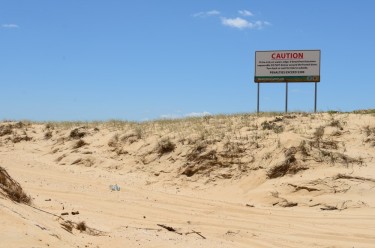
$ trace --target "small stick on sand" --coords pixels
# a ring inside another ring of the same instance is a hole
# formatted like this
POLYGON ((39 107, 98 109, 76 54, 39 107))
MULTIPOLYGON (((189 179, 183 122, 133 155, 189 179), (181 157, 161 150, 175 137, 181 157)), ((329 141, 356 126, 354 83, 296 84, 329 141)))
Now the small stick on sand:
POLYGON ((172 227, 167 226, 162 224, 156 224, 159 226, 171 232, 174 232, 180 235, 182 235, 182 233, 177 232, 176 229, 175 229, 172 227))
POLYGON ((200 233, 202 232, 198 232, 194 230, 191 231, 193 232, 189 232, 184 235, 193 234, 191 233, 196 234, 198 235, 204 239, 205 239, 207 238, 200 233))

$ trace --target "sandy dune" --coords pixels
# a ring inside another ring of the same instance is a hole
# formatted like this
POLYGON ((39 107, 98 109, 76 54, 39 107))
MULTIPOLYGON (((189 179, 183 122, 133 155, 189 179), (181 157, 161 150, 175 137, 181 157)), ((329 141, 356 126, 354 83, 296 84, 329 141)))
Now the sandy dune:
POLYGON ((0 247, 357 247, 375 247, 375 116, 370 114, 325 113, 321 114, 301 114, 258 116, 252 115, 212 116, 179 120, 169 120, 141 123, 132 123, 115 121, 102 123, 48 123, 8 122, 0 123, 0 164, 33 200, 30 205, 10 200, 0 187, 0 247))

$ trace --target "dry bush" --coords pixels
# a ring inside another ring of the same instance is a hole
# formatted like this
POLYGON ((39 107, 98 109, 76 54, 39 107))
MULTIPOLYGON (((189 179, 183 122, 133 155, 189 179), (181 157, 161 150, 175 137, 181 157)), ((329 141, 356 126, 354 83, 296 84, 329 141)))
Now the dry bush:
POLYGON ((363 129, 364 132, 367 137, 372 136, 370 135, 375 135, 375 127, 365 126, 363 129))
POLYGON ((74 227, 74 223, 71 221, 63 221, 65 222, 61 223, 60 224, 64 230, 69 231, 67 232, 72 233, 74 227))
POLYGON ((11 125, 3 125, 1 126, 0 127, 0 137, 3 136, 12 134, 13 131, 11 125))
POLYGON ((101 236, 106 235, 106 233, 96 229, 90 227, 83 221, 77 223, 69 220, 65 220, 61 223, 60 224, 62 228, 70 233, 73 233, 74 228, 75 229, 86 234, 93 236, 101 236))
POLYGON ((297 149, 298 149, 303 156, 309 156, 309 149, 307 148, 306 141, 304 140, 302 140, 297 149))
POLYGON ((342 153, 337 152, 333 152, 324 150, 320 150, 320 154, 322 158, 322 160, 324 160, 330 163, 335 164, 335 163, 344 164, 347 168, 350 164, 354 164, 363 165, 364 163, 364 162, 362 158, 353 158, 346 155, 342 153))
POLYGON ((76 128, 71 131, 69 135, 69 138, 74 139, 80 139, 84 137, 87 133, 84 131, 82 130, 87 128, 85 127, 78 127, 80 128, 76 128))
POLYGON ((117 145, 119 141, 119 135, 117 132, 108 142, 108 146, 113 147, 117 147, 117 145))
POLYGON ((369 109, 367 110, 357 110, 353 111, 353 113, 358 114, 370 114, 374 115, 375 113, 375 109, 369 109))
POLYGON ((44 139, 48 140, 48 139, 52 138, 52 132, 51 131, 47 131, 44 135, 44 139))
POLYGON ((224 149, 222 154, 221 154, 223 157, 234 158, 240 157, 245 151, 245 150, 242 145, 238 142, 234 142, 229 140, 228 141, 224 143, 223 149, 224 149))
POLYGON ((83 140, 81 139, 77 141, 73 146, 74 149, 77 149, 82 147, 88 144, 89 143, 87 143, 83 140))
POLYGON ((371 129, 369 126, 365 126, 363 130, 364 134, 365 132, 366 138, 364 140, 365 143, 371 143, 374 148, 375 146, 375 127, 371 127, 371 129))
POLYGON ((218 166, 223 165, 219 162, 218 157, 216 150, 207 150, 207 143, 203 141, 195 144, 189 152, 186 157, 187 161, 185 168, 182 168, 181 174, 190 177, 198 173, 208 173, 213 170, 218 166))
POLYGON ((54 129, 54 127, 53 123, 46 123, 45 125, 45 129, 49 130, 50 129, 54 129))
POLYGON ((333 110, 330 110, 326 112, 331 115, 340 113, 340 111, 333 110))
POLYGON ((126 143, 131 144, 135 142, 136 142, 143 137, 143 132, 141 128, 138 128, 127 132, 118 139, 123 143, 126 143))
POLYGON ((31 197, 26 194, 23 190, 20 184, 10 177, 6 170, 4 168, 0 167, 0 188, 2 192, 0 190, 0 194, 4 195, 15 202, 27 204, 31 204, 31 197))
POLYGON ((272 130, 276 133, 282 133, 284 131, 284 127, 282 125, 278 125, 274 122, 278 122, 282 120, 282 119, 276 117, 276 119, 272 121, 265 121, 261 123, 262 129, 265 130, 272 130))
POLYGON ((313 135, 314 140, 319 141, 323 138, 324 134, 324 127, 322 126, 320 127, 318 127, 315 131, 313 135))
POLYGON ((76 224, 76 229, 82 232, 85 231, 86 231, 87 227, 85 222, 83 221, 80 222, 76 224))
POLYGON ((295 159, 295 155, 298 151, 298 149, 294 147, 291 147, 285 151, 285 160, 281 163, 271 168, 267 173, 267 177, 271 179, 280 177, 284 176, 288 174, 295 174, 300 171, 302 170, 306 170, 307 168, 300 165, 296 158, 295 159))
POLYGON ((157 149, 157 153, 161 156, 167 153, 173 152, 175 150, 176 146, 169 138, 165 138, 158 142, 157 149))
POLYGON ((12 142, 14 143, 18 143, 22 141, 30 141, 33 139, 30 137, 26 134, 27 135, 22 135, 22 136, 14 134, 12 138, 11 139, 12 142))
POLYGON ((343 130, 343 128, 341 122, 338 120, 332 120, 328 125, 328 126, 340 128, 338 129, 343 130))
POLYGON ((67 156, 68 155, 64 154, 60 156, 54 161, 59 162, 67 156))
POLYGON ((205 151, 206 151, 207 147, 207 142, 202 141, 200 142, 195 143, 191 150, 189 152, 187 156, 187 160, 190 161, 195 161, 199 156, 201 154, 205 151))

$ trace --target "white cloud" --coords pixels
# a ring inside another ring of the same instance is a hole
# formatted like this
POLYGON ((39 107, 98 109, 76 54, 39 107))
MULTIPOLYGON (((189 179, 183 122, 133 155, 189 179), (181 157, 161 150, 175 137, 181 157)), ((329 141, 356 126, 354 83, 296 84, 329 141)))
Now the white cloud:
POLYGON ((19 28, 20 27, 16 24, 2 24, 1 26, 2 28, 13 29, 19 28))
POLYGON ((222 25, 227 26, 232 28, 243 29, 255 29, 259 30, 265 28, 263 27, 268 26, 272 24, 266 21, 251 21, 246 17, 254 17, 254 14, 248 10, 242 9, 244 10, 238 10, 238 14, 241 15, 234 18, 229 18, 222 16, 220 11, 216 10, 212 10, 204 12, 199 12, 192 15, 193 17, 198 18, 203 18, 213 16, 218 16, 221 20, 222 25))
POLYGON ((247 10, 239 10, 238 13, 243 16, 253 16, 253 13, 247 10))
POLYGON ((252 22, 248 21, 245 19, 239 17, 235 18, 227 18, 223 17, 222 20, 222 24, 229 27, 241 29, 249 28, 250 29, 261 29, 265 26, 271 24, 268 22, 260 21, 252 22))
POLYGON ((182 117, 177 115, 171 114, 163 114, 165 115, 161 115, 160 118, 163 119, 177 119, 182 117))
POLYGON ((194 112, 184 115, 187 117, 201 117, 210 115, 212 114, 206 111, 203 112, 194 112))
POLYGON ((202 117, 207 116, 212 114, 204 110, 204 112, 193 112, 186 114, 165 114, 160 116, 160 119, 178 119, 186 117, 202 117))
POLYGON ((227 26, 240 29, 249 28, 252 24, 246 20, 239 17, 231 19, 232 18, 227 18, 223 17, 222 20, 222 24, 225 26, 227 26))
POLYGON ((193 14, 193 17, 205 17, 219 15, 221 14, 220 11, 214 10, 209 10, 211 11, 201 12, 200 12, 193 14))

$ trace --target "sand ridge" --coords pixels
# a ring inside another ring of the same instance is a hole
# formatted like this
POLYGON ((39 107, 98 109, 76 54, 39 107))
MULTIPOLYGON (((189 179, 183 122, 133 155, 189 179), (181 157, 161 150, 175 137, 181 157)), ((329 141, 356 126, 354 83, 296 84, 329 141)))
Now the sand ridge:
POLYGON ((7 247, 76 247, 360 247, 372 247, 375 243, 375 169, 374 165, 375 133, 374 116, 369 114, 336 113, 300 114, 259 116, 253 115, 209 116, 179 120, 164 120, 140 123, 114 121, 93 123, 50 123, 6 122, 0 123, 0 164, 23 188, 31 196, 32 202, 30 206, 14 202, 0 195, 2 246, 7 247), (83 231, 75 227, 83 221, 87 229, 83 231), (120 190, 113 190, 112 185, 118 185, 120 190))

